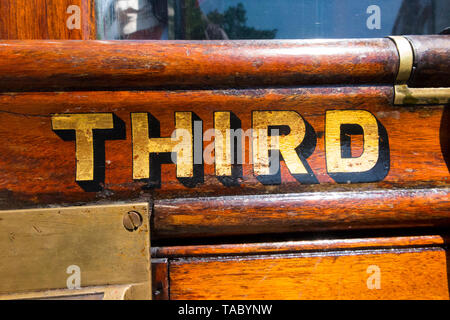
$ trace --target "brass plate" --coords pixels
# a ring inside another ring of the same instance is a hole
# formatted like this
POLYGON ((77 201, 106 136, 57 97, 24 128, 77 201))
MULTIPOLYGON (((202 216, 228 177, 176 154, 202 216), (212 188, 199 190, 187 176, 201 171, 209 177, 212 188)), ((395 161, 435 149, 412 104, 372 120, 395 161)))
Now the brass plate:
MULTIPOLYGON (((151 299, 150 240, 149 208, 147 203, 128 204, 21 210, 0 211, 0 298, 24 298, 62 296, 103 292, 104 298, 125 297, 127 291, 138 292, 141 299, 151 299), (142 218, 142 223, 135 231, 128 231, 124 226, 124 214, 130 211, 137 211, 142 218), (41 293, 49 290, 56 290, 54 295, 41 293), (119 294, 110 295, 111 289, 119 294), (140 288, 135 291, 129 288, 140 288)), ((131 294, 135 299, 137 294, 131 294)))

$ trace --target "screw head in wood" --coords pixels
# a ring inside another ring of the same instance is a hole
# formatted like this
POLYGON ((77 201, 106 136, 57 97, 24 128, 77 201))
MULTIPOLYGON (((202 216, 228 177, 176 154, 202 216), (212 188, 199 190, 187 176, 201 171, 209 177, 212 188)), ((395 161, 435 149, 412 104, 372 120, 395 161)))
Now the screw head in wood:
POLYGON ((142 224, 142 217, 139 212, 135 211, 130 211, 126 213, 125 213, 123 217, 123 224, 126 230, 130 231, 131 232, 137 230, 142 224))

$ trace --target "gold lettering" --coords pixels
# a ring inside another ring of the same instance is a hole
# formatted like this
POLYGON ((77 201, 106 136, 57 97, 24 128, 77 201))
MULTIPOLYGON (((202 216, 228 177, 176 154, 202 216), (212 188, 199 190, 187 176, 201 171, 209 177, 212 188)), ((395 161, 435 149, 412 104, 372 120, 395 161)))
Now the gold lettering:
POLYGON ((215 158, 215 174, 218 176, 232 176, 231 141, 231 116, 230 112, 214 112, 214 122, 215 138, 214 142, 215 158))
POLYGON ((326 112, 325 141, 327 173, 339 173, 366 172, 373 168, 377 163, 379 156, 379 141, 378 126, 376 118, 370 112, 363 110, 331 110, 326 112), (363 148, 363 153, 358 157, 343 158, 341 151, 341 126, 347 124, 357 124, 362 128, 364 137, 363 148))
POLYGON ((301 144, 305 136, 306 130, 304 121, 300 115, 294 111, 253 111, 253 157, 254 173, 257 175, 267 175, 274 174, 270 172, 268 150, 278 149, 283 157, 285 163, 291 174, 308 174, 307 170, 300 159, 295 149, 301 144), (268 137, 268 130, 270 126, 288 126, 290 130, 289 134, 275 137, 268 137))
POLYGON ((176 173, 178 178, 193 176, 193 139, 192 112, 175 112, 175 125, 176 129, 173 137, 159 138, 149 138, 148 113, 131 113, 132 127, 133 157, 133 179, 146 179, 150 177, 150 161, 149 154, 154 153, 158 153, 175 152, 177 156, 177 160, 176 173))
POLYGON ((94 180, 94 144, 93 129, 113 129, 114 125, 112 113, 93 113, 91 114, 60 114, 52 115, 52 126, 53 130, 75 130, 76 158, 76 181, 90 181, 94 180))

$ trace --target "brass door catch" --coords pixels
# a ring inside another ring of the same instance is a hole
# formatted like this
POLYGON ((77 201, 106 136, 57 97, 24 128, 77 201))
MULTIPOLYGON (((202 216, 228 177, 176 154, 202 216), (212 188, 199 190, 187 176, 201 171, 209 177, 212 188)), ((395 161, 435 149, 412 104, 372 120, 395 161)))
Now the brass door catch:
POLYGON ((396 82, 394 86, 394 105, 414 104, 412 105, 421 104, 447 104, 450 100, 450 88, 443 87, 431 88, 413 88, 408 86, 407 83, 411 75, 414 61, 414 54, 412 45, 404 36, 389 36, 390 39, 394 41, 398 51, 400 60, 399 63, 399 68, 396 79, 396 82))

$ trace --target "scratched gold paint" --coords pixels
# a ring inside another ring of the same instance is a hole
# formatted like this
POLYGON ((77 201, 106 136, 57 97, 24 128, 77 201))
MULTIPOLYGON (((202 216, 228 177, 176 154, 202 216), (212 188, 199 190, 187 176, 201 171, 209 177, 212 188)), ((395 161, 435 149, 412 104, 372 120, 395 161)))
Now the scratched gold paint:
POLYGON ((149 134, 148 113, 131 113, 132 129, 133 157, 133 179, 148 179, 150 176, 150 169, 151 165, 150 161, 149 154, 154 153, 167 153, 176 152, 177 156, 176 175, 180 178, 188 178, 193 176, 193 137, 192 112, 175 112, 175 125, 176 129, 173 137, 155 138, 149 138, 149 134))
POLYGON ((113 117, 112 113, 92 113, 90 114, 58 114, 52 115, 52 126, 53 130, 75 130, 76 144, 76 181, 90 181, 94 180, 94 154, 93 131, 95 129, 113 129, 113 117))
POLYGON ((215 174, 218 176, 232 176, 231 149, 231 116, 230 112, 214 112, 214 122, 215 138, 214 142, 215 158, 215 174))
POLYGON ((325 135, 326 163, 328 173, 344 173, 365 172, 371 170, 377 163, 379 155, 379 137, 377 120, 370 112, 363 110, 330 110, 326 112, 326 120, 325 135), (347 158, 343 158, 341 154, 341 126, 347 124, 358 124, 363 130, 364 135, 363 152, 360 157, 347 158))
POLYGON ((291 174, 308 174, 307 170, 301 161, 295 149, 301 144, 305 136, 306 129, 304 121, 300 115, 294 111, 253 111, 252 118, 253 116, 253 159, 254 173, 257 175, 271 175, 270 168, 268 150, 278 149, 283 157, 285 163, 291 174), (268 135, 269 126, 289 126, 290 130, 289 134, 275 137, 268 135))

